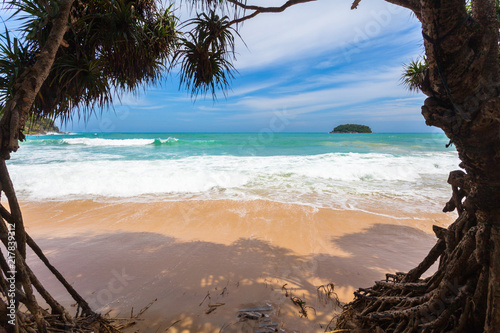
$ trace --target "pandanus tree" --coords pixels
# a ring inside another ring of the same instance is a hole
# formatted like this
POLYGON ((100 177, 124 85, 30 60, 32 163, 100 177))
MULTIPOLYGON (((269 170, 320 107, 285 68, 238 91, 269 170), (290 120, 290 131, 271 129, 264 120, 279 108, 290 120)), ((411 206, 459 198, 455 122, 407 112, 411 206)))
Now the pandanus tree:
POLYGON ((6 4, 14 13, 14 18, 20 18, 19 25, 20 34, 13 36, 7 32, 1 41, 0 74, 1 115, 0 126, 0 192, 9 204, 0 206, 0 230, 5 248, 0 256, 0 288, 3 296, 0 300, 0 325, 12 331, 30 331, 45 332, 49 329, 69 329, 81 326, 75 318, 83 316, 97 319, 96 325, 107 326, 105 322, 96 315, 87 303, 51 264, 32 238, 26 233, 19 204, 5 162, 19 147, 19 141, 24 140, 24 124, 28 118, 44 117, 68 119, 75 115, 84 116, 108 105, 122 92, 134 90, 161 77, 178 44, 177 20, 170 8, 161 11, 153 0, 128 1, 124 0, 112 1, 102 0, 90 1, 68 0, 53 1, 37 0, 20 0, 6 4), (32 271, 26 261, 27 246, 32 249, 66 288, 78 305, 76 316, 72 316, 50 294, 32 271), (50 312, 40 306, 34 295, 35 288, 50 308, 50 312), (19 311, 21 303, 27 307, 27 312, 19 311))
MULTIPOLYGON (((457 211, 458 219, 446 229, 434 227, 438 241, 419 265, 409 272, 390 274, 370 288, 361 288, 355 294, 355 300, 346 306, 338 321, 338 329, 385 332, 496 332, 500 326, 500 105, 498 0, 386 0, 391 3, 409 9, 421 23, 425 50, 425 64, 412 66, 413 73, 408 83, 428 96, 421 110, 428 125, 441 128, 458 150, 462 169, 451 173, 448 181, 452 187, 452 196, 444 211, 457 211), (422 278, 436 261, 439 269, 428 277, 422 278)), ((17 320, 21 323, 35 322, 39 331, 45 331, 49 316, 32 295, 34 286, 61 321, 68 325, 76 325, 74 319, 47 293, 26 264, 26 245, 30 246, 51 267, 42 252, 24 230, 21 212, 4 162, 18 149, 18 141, 24 139, 23 130, 24 122, 29 115, 46 115, 66 119, 75 113, 91 111, 109 104, 119 91, 137 88, 158 78, 164 64, 172 59, 181 69, 181 83, 195 95, 225 88, 231 78, 234 38, 238 24, 261 13, 280 12, 291 6, 315 0, 290 0, 277 7, 262 7, 235 0, 192 0, 191 5, 200 12, 189 24, 195 28, 181 35, 175 29, 175 19, 170 11, 158 12, 153 1, 102 0, 82 2, 75 0, 13 2, 29 15, 23 42, 4 43, 4 47, 17 56, 2 59, 7 74, 2 74, 3 114, 0 124, 0 189, 8 199, 10 211, 1 206, 1 234, 8 235, 7 225, 15 231, 16 297, 14 304, 25 303, 30 315, 18 313, 17 320), (234 19, 218 14, 230 11, 234 19)), ((9 254, 0 256, 1 269, 0 286, 8 301, 9 254)), ((84 314, 95 315, 82 298, 68 284, 68 288, 84 314)), ((9 303, 0 302, 0 315, 8 314, 9 303)), ((9 236, 1 240, 10 249, 9 236)), ((352 9, 360 5, 360 0, 355 0, 352 9)), ((67 285, 60 273, 57 277, 67 285)))
POLYGON ((25 139, 24 128, 27 118, 47 117, 67 120, 75 116, 83 117, 109 106, 123 91, 133 91, 158 80, 178 63, 181 71, 181 86, 187 87, 193 95, 210 92, 215 96, 215 89, 225 90, 232 76, 231 56, 234 56, 234 37, 237 33, 233 26, 240 22, 215 13, 212 5, 207 7, 207 14, 200 14, 185 24, 193 28, 183 35, 177 29, 178 20, 171 9, 160 10, 154 0, 97 0, 91 1, 69 0, 14 0, 6 4, 14 13, 13 17, 20 18, 20 35, 13 36, 7 31, 2 37, 0 47, 0 198, 5 198, 7 205, 0 205, 0 231, 5 249, 0 256, 0 325, 11 331, 31 331, 44 332, 54 329, 105 331, 116 330, 90 308, 88 304, 49 261, 37 244, 26 232, 19 203, 5 163, 19 147, 19 142, 25 139), (53 298, 30 268, 26 260, 27 247, 31 248, 64 286, 79 306, 74 317, 67 310, 53 298), (34 291, 38 292, 50 308, 50 312, 38 304, 34 291), (26 305, 27 311, 20 311, 20 304, 26 305))

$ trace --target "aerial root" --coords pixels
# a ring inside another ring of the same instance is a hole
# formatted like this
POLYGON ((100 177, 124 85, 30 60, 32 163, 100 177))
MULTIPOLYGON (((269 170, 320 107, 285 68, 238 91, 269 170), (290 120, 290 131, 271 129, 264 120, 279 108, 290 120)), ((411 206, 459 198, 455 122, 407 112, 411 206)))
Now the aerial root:
POLYGON ((479 223, 474 209, 469 209, 471 204, 463 198, 470 194, 467 176, 461 172, 452 172, 449 181, 453 189, 453 196, 445 209, 457 209, 459 216, 447 229, 437 226, 432 227, 438 241, 420 264, 407 273, 386 274, 385 280, 377 281, 371 288, 360 288, 354 293, 355 299, 345 306, 337 322, 337 329, 350 329, 354 331, 373 332, 421 333, 462 332, 476 329, 481 332, 484 324, 487 303, 489 267, 488 248, 490 240, 491 226, 484 223, 479 223), (438 268, 432 275, 422 278, 429 268, 438 262, 438 268))

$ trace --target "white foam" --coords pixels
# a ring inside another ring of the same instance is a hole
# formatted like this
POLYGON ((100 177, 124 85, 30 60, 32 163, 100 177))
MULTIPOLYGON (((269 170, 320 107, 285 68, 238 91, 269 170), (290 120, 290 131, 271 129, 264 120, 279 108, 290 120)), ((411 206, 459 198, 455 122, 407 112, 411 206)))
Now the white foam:
POLYGON ((457 169, 458 159, 456 153, 441 152, 400 156, 385 154, 346 154, 334 153, 310 156, 271 156, 267 157, 205 156, 193 156, 175 159, 143 160, 90 160, 73 156, 64 162, 36 164, 35 158, 30 164, 13 164, 9 166, 13 180, 21 198, 31 200, 57 199, 118 198, 134 200, 142 196, 155 197, 161 200, 212 199, 232 199, 243 200, 260 199, 344 209, 365 209, 369 206, 384 205, 393 205, 397 202, 413 202, 414 206, 439 208, 449 196, 449 189, 446 183, 449 171, 457 169))
POLYGON ((173 142, 179 141, 178 139, 169 137, 168 139, 114 139, 90 138, 68 138, 62 139, 64 143, 72 145, 98 146, 143 146, 152 144, 157 140, 162 143, 173 142))

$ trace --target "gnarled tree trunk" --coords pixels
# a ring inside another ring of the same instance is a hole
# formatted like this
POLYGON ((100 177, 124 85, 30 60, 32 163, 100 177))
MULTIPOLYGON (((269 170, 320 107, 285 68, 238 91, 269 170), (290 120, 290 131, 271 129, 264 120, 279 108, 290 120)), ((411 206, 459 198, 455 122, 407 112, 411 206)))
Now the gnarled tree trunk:
MULTIPOLYGON (((71 7, 74 0, 61 0, 58 13, 52 20, 52 28, 47 42, 42 49, 34 65, 23 73, 15 84, 12 98, 7 102, 0 124, 0 199, 2 193, 7 200, 10 211, 0 204, 0 228, 1 240, 7 252, 0 255, 0 290, 5 296, 7 303, 0 299, 0 323, 10 332, 46 332, 51 329, 76 329, 81 332, 90 330, 83 329, 77 324, 72 316, 51 296, 31 270, 26 261, 26 249, 29 245, 68 291, 77 303, 82 315, 98 317, 84 300, 48 261, 34 241, 26 233, 19 204, 5 162, 10 158, 10 154, 19 148, 19 140, 25 139, 22 131, 34 100, 51 69, 57 52, 67 31, 71 7), (51 313, 41 307, 34 296, 34 288, 41 295, 50 307, 51 313), (19 311, 20 302, 27 306, 29 313, 19 311)), ((100 323, 106 325, 106 321, 100 320, 100 323)))
POLYGON ((422 23, 427 65, 425 79, 421 86, 422 91, 428 96, 422 109, 422 113, 428 125, 441 128, 456 147, 462 162, 459 166, 466 171, 455 171, 450 174, 449 182, 452 186, 453 195, 443 211, 457 210, 459 217, 448 229, 434 227, 438 242, 419 266, 407 273, 387 274, 385 281, 377 281, 373 287, 358 290, 352 303, 348 304, 338 322, 338 328, 353 328, 372 331, 400 332, 497 332, 500 328, 500 94, 498 37, 499 33, 495 0, 472 0, 472 12, 468 14, 464 0, 440 0, 404 1, 389 1, 412 9, 422 23), (438 271, 429 278, 421 279, 422 274, 438 259, 439 265, 438 271))

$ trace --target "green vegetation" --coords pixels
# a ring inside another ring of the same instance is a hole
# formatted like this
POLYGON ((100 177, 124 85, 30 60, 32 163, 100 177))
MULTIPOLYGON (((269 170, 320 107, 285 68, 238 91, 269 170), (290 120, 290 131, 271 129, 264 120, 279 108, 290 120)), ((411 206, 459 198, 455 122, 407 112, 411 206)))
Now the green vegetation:
POLYGON ((120 94, 134 91, 159 80, 170 67, 169 61, 180 43, 176 27, 178 20, 174 15, 172 7, 162 8, 155 0, 133 1, 101 1, 79 2, 72 0, 63 1, 69 8, 63 16, 59 1, 22 0, 9 2, 7 7, 16 12, 16 18, 20 24, 19 32, 14 35, 7 32, 0 36, 0 108, 6 108, 8 100, 16 100, 15 96, 21 92, 15 85, 24 80, 38 83, 40 87, 35 99, 28 111, 30 115, 46 117, 66 121, 76 115, 85 119, 92 113, 109 107, 120 94), (43 77, 36 76, 42 71, 28 72, 37 62, 49 64, 46 79, 37 81, 43 77), (44 47, 55 45, 50 57, 41 51, 44 47), (54 30, 59 32, 62 41, 55 41, 50 33, 54 30), (54 26, 58 12, 61 16, 61 25, 54 26), (71 28, 68 28, 67 20, 71 20, 71 28), (46 58, 40 59, 40 54, 44 54, 46 58))
POLYGON ((44 134, 52 132, 59 133, 59 128, 54 124, 54 120, 48 118, 44 118, 38 117, 40 118, 30 118, 26 121, 25 126, 25 134, 31 135, 38 134, 44 134))
POLYGON ((334 128, 330 133, 372 133, 370 127, 364 125, 352 124, 343 124, 345 125, 340 125, 334 128))
POLYGON ((425 57, 420 58, 422 59, 413 60, 409 63, 403 65, 403 74, 400 80, 403 85, 410 91, 415 92, 420 92, 421 88, 424 83, 425 76, 425 72, 427 68, 427 65, 425 57))

